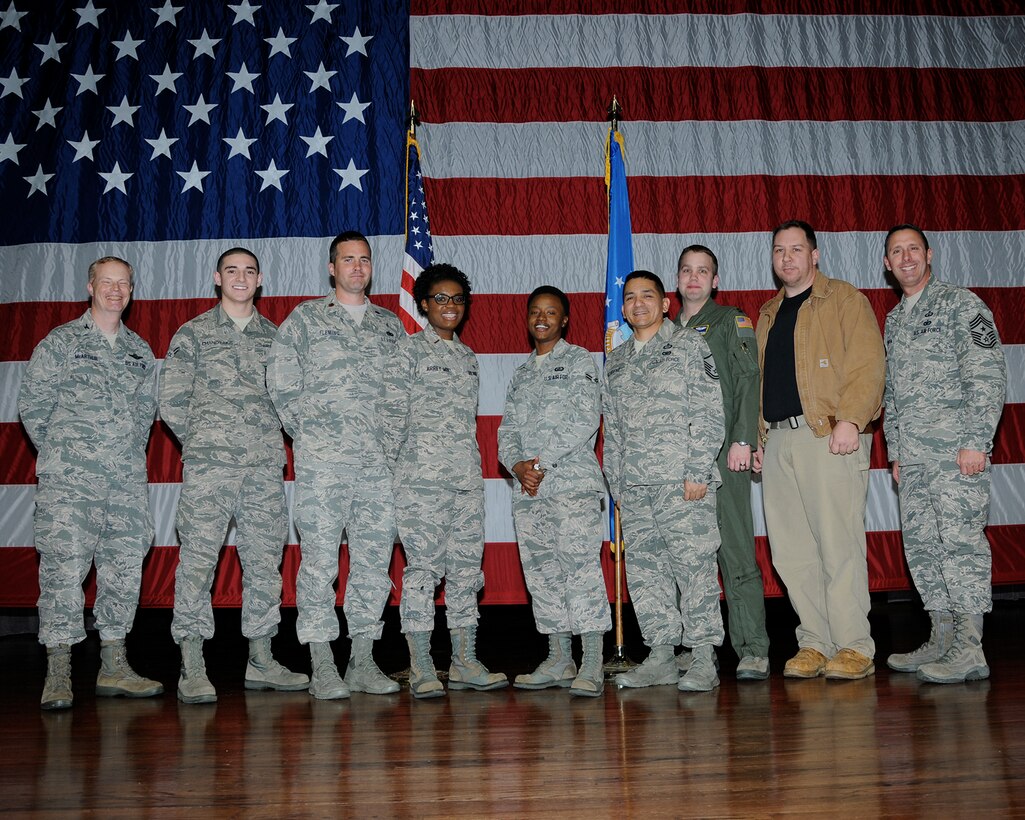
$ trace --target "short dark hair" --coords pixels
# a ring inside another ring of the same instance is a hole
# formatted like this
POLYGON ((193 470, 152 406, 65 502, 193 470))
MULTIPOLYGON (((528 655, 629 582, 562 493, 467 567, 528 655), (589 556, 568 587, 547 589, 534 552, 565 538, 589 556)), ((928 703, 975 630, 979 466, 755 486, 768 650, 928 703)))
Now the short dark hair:
POLYGON ((643 270, 635 270, 628 275, 624 281, 624 291, 626 285, 633 280, 638 279, 645 279, 655 283, 662 299, 666 297, 665 287, 660 277, 651 271, 643 270))
POLYGON ((251 257, 254 261, 257 272, 259 273, 261 269, 259 260, 255 253, 248 249, 243 247, 233 247, 223 252, 218 258, 215 269, 220 272, 224 260, 229 256, 235 254, 243 254, 251 257))
POLYGON ((357 231, 351 230, 339 233, 332 241, 329 248, 329 262, 334 263, 336 257, 337 247, 340 243, 352 241, 360 241, 366 244, 371 251, 371 259, 372 257, 372 250, 369 242, 365 235, 357 231))
POLYGON ((466 300, 465 303, 468 307, 470 303, 471 285, 465 274, 453 265, 444 263, 437 263, 429 266, 420 273, 414 283, 413 290, 413 297, 420 315, 425 316, 426 314, 421 305, 422 301, 429 299, 431 287, 438 282, 445 281, 452 281, 461 287, 466 300))
POLYGON ((895 233, 904 230, 910 230, 915 232, 921 237, 925 251, 929 251, 930 247, 928 240, 921 228, 911 223, 904 223, 891 227, 888 231, 884 240, 884 253, 888 252, 888 243, 891 236, 895 233))
POLYGON ((134 288, 134 276, 135 272, 133 266, 125 260, 116 256, 104 256, 91 263, 88 268, 88 281, 91 285, 95 278, 98 268, 102 265, 110 263, 117 263, 126 267, 129 272, 130 285, 134 288))
POLYGON ((802 230, 806 236, 811 250, 817 249, 817 241, 814 229, 810 224, 802 220, 792 219, 784 222, 779 225, 773 230, 772 237, 774 243, 777 235, 782 231, 795 228, 802 230))
POLYGON ((712 268, 713 276, 718 275, 718 260, 714 252, 709 248, 703 245, 697 244, 693 244, 684 248, 679 255, 677 267, 678 272, 682 265, 684 256, 689 253, 696 252, 703 253, 709 256, 712 260, 712 268))
POLYGON ((549 285, 543 285, 534 289, 528 297, 527 307, 529 312, 530 306, 536 297, 547 295, 554 297, 560 302, 567 317, 570 315, 570 304, 567 295, 557 287, 549 285))

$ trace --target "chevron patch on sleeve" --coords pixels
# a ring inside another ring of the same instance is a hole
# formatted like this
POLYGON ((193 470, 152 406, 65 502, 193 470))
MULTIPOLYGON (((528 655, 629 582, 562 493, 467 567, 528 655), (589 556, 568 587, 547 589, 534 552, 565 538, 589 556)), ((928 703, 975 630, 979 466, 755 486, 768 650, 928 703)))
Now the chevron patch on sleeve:
POLYGON ((973 342, 976 346, 987 349, 992 349, 997 343, 997 337, 992 320, 979 312, 969 321, 969 327, 973 342))

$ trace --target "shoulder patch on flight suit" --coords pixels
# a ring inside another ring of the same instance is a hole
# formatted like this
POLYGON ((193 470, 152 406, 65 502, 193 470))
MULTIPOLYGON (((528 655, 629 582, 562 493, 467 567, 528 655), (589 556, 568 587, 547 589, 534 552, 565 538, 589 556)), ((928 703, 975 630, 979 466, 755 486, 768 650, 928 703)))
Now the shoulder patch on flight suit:
POLYGON ((704 368, 707 376, 714 380, 718 380, 719 378, 715 363, 713 356, 710 353, 704 356, 704 368))
POLYGON ((975 316, 969 323, 970 332, 974 343, 976 346, 987 349, 992 349, 997 344, 997 336, 992 321, 979 312, 975 316))
POLYGON ((705 335, 710 327, 707 324, 705 325, 693 326, 695 327, 691 328, 701 335, 705 335))
POLYGON ((753 338, 755 335, 754 327, 750 318, 744 314, 738 314, 735 318, 736 327, 738 336, 742 338, 747 337, 753 338))

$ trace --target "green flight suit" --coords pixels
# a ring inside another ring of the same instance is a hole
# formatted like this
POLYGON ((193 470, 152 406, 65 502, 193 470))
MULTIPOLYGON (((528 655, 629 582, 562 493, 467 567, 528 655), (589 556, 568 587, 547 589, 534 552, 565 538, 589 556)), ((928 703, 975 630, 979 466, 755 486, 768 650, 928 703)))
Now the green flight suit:
MULTIPOLYGON (((762 576, 756 560, 751 503, 751 471, 733 472, 728 469, 727 458, 731 444, 742 441, 757 447, 760 380, 755 334, 750 319, 736 307, 719 305, 710 298, 684 326, 697 330, 709 346, 719 374, 726 424, 726 438, 717 460, 723 482, 716 496, 716 511, 721 540, 717 558, 722 577, 728 608, 728 629, 731 643, 739 658, 747 656, 767 657, 769 644, 765 623, 764 592, 762 576)), ((683 312, 676 319, 682 325, 683 312)))

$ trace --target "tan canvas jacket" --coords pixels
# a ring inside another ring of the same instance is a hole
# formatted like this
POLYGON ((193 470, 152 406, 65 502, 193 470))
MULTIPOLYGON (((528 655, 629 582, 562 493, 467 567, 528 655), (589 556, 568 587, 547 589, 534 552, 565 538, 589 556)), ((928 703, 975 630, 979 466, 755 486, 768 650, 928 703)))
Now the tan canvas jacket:
MULTIPOLYGON (((795 329, 794 346, 798 389, 806 421, 816 436, 827 437, 837 420, 851 421, 863 432, 880 416, 885 379, 885 353, 879 325, 868 299, 855 287, 845 281, 829 278, 817 270, 809 298, 800 308, 795 329)), ((761 307, 756 332, 764 390, 764 360, 766 341, 784 296, 782 288, 779 293, 761 307)), ((766 425, 760 404, 760 432, 763 442, 766 436, 766 425)))

